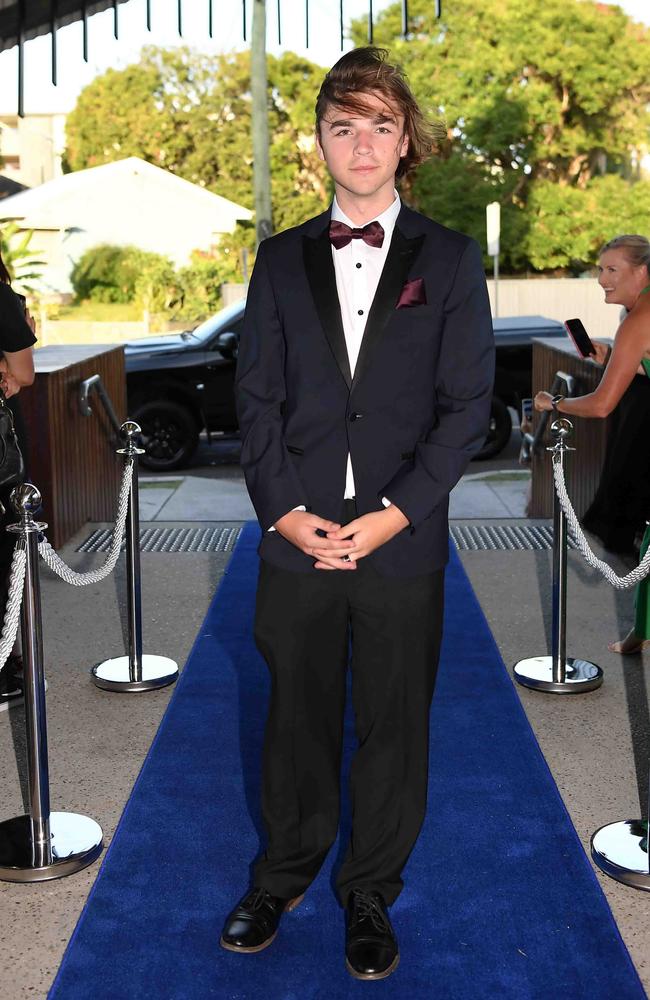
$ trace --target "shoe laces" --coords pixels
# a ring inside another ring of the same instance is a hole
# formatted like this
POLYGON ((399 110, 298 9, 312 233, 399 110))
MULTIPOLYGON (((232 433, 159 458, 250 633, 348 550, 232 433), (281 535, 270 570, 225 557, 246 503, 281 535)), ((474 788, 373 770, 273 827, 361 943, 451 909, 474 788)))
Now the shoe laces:
POLYGON ((264 904, 270 895, 267 889, 260 887, 253 889, 244 902, 245 907, 254 911, 261 909, 264 904))
POLYGON ((376 898, 364 890, 357 889, 353 889, 352 894, 354 898, 355 906, 355 912, 357 920, 369 919, 375 929, 381 933, 390 933, 390 925, 380 904, 376 898))

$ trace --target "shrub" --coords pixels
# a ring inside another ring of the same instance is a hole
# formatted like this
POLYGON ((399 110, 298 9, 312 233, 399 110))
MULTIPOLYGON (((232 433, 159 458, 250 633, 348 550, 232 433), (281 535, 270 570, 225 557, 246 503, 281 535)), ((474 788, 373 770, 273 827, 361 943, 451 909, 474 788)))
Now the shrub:
POLYGON ((136 288, 141 275, 148 269, 168 269, 173 273, 173 269, 167 258, 155 253, 144 251, 134 246, 119 246, 107 244, 101 244, 87 250, 74 266, 71 276, 71 281, 77 299, 109 303, 126 303, 134 301, 137 296, 136 288))

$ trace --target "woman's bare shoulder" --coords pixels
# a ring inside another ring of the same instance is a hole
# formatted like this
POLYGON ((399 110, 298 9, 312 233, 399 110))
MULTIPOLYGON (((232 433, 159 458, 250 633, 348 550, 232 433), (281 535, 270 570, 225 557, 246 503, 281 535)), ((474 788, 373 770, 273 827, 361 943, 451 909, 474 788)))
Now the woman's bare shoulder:
POLYGON ((626 339, 640 339, 646 342, 649 350, 650 348, 650 294, 640 296, 634 306, 622 322, 617 333, 617 338, 622 335, 626 339))

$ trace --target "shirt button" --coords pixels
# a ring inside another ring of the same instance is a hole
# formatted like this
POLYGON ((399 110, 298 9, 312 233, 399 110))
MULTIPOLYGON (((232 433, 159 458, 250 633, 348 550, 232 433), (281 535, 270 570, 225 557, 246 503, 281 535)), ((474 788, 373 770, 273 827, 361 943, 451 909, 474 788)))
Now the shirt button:
POLYGON ((360 309, 358 311, 358 315, 361 316, 364 314, 364 310, 360 309))
POLYGON ((363 415, 362 413, 354 412, 350 414, 349 418, 350 422, 354 422, 362 417, 363 415))
POLYGON ((362 264, 360 263, 356 263, 356 268, 358 269, 362 267, 362 264))

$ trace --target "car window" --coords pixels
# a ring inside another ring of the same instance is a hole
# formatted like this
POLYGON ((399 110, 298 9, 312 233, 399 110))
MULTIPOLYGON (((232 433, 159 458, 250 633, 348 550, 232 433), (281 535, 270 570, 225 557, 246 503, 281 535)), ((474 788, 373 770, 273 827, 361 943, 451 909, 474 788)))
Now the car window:
POLYGON ((218 333, 231 330, 239 334, 244 313, 245 302, 240 301, 225 308, 218 313, 212 316, 191 331, 191 335, 194 340, 200 342, 205 349, 210 349, 211 344, 218 333))

